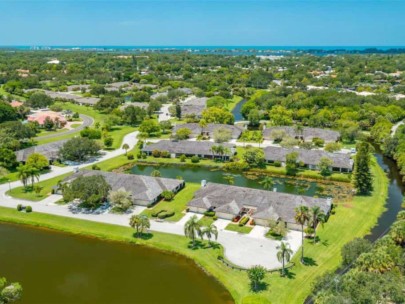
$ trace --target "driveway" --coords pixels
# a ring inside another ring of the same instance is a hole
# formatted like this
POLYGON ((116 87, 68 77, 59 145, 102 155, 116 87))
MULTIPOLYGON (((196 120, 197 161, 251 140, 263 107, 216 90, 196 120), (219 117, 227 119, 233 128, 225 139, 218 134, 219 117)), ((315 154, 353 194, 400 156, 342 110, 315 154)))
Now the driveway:
POLYGON ((45 139, 54 138, 70 134, 75 133, 77 133, 84 129, 84 128, 92 125, 94 121, 95 120, 91 117, 86 115, 81 114, 79 115, 82 120, 82 124, 76 128, 63 132, 36 137, 35 139, 45 139))
POLYGON ((170 120, 172 118, 170 114, 169 109, 172 104, 163 104, 159 112, 158 120, 159 122, 164 121, 170 120))

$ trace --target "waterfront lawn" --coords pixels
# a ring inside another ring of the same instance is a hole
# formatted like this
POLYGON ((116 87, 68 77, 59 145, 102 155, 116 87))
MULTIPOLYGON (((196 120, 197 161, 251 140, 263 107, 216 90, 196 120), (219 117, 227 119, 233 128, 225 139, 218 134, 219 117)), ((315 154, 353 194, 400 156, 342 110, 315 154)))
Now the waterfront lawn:
POLYGON ((30 201, 40 201, 44 199, 50 195, 52 191, 53 186, 57 185, 58 181, 62 180, 73 173, 67 173, 62 175, 49 179, 35 183, 34 186, 37 185, 43 187, 40 193, 38 194, 29 187, 26 190, 23 186, 14 188, 5 193, 10 196, 18 199, 22 199, 30 201))
POLYGON ((176 194, 175 198, 171 201, 166 201, 162 200, 152 207, 147 209, 142 212, 143 215, 147 215, 148 217, 152 217, 151 214, 157 212, 161 210, 173 211, 176 213, 171 217, 164 219, 171 222, 176 222, 180 220, 185 214, 183 212, 186 208, 187 203, 193 198, 195 192, 200 188, 200 184, 191 183, 187 183, 185 187, 181 191, 176 194))
POLYGON ((244 234, 246 234, 250 233, 253 228, 254 227, 244 226, 240 226, 237 224, 233 223, 229 223, 225 228, 225 230, 233 231, 236 232, 244 234))
POLYGON ((336 270, 339 266, 341 261, 340 251, 343 245, 357 237, 362 237, 367 234, 376 223, 384 208, 384 204, 387 197, 388 180, 382 169, 373 160, 372 171, 374 178, 374 190, 371 196, 356 196, 350 203, 338 204, 335 214, 331 216, 328 222, 317 231, 321 241, 314 245, 311 241, 306 241, 305 248, 306 266, 300 264, 298 253, 292 258, 296 265, 291 269, 289 277, 282 277, 277 273, 267 274, 264 281, 268 284, 267 289, 257 293, 251 293, 246 272, 231 269, 217 260, 218 254, 222 253, 221 249, 210 248, 193 250, 188 249, 189 240, 181 236, 154 232, 153 237, 147 240, 133 238, 133 229, 124 227, 44 214, 34 212, 30 214, 21 213, 9 208, 0 208, 0 221, 28 224, 43 227, 51 228, 76 234, 88 235, 105 239, 135 243, 149 246, 182 254, 194 260, 208 272, 216 277, 231 293, 237 303, 303 303, 310 292, 311 285, 317 277, 328 271, 336 270))

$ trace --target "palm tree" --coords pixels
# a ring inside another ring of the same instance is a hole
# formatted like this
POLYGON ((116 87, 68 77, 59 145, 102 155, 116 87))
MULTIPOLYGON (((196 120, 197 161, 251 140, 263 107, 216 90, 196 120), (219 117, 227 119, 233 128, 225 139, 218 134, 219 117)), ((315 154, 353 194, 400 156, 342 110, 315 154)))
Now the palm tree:
POLYGON ((27 168, 27 166, 23 165, 21 165, 17 167, 18 175, 18 177, 22 183, 25 189, 26 187, 27 189, 28 178, 29 180, 29 174, 27 168))
POLYGON ((214 236, 216 241, 218 236, 218 231, 216 226, 213 224, 211 224, 211 225, 202 229, 202 234, 207 236, 208 240, 208 241, 211 245, 211 237, 214 236))
POLYGON ((219 146, 214 145, 211 147, 212 157, 214 159, 215 154, 219 153, 218 152, 218 148, 219 146))
POLYGON ((199 125, 201 129, 201 135, 204 135, 204 128, 207 127, 207 121, 205 119, 201 119, 199 122, 199 125))
POLYGON ((197 236, 202 236, 201 226, 199 222, 198 217, 195 215, 194 215, 185 223, 184 230, 185 236, 191 239, 192 239, 192 244, 194 248, 195 245, 195 240, 197 236))
POLYGON ((280 246, 279 246, 276 248, 280 250, 277 253, 277 258, 279 262, 282 262, 282 276, 286 275, 285 274, 285 262, 289 262, 293 253, 288 243, 281 242, 280 246))
POLYGON ((302 239, 302 247, 301 263, 304 263, 304 226, 309 220, 309 212, 308 207, 301 205, 295 209, 295 221, 301 225, 302 239))
POLYGON ((316 229, 319 223, 323 224, 326 220, 326 216, 320 208, 319 206, 315 206, 311 208, 310 213, 310 217, 314 231, 314 243, 318 242, 317 241, 316 236, 316 229))
POLYGON ((143 233, 146 228, 150 228, 150 222, 147 216, 143 215, 133 215, 130 219, 130 226, 135 229, 136 229, 136 236, 138 237, 143 233))
POLYGON ((222 160, 224 160, 225 156, 226 156, 231 154, 231 150, 227 147, 223 147, 223 156, 222 160))
POLYGON ((34 188, 34 186, 35 178, 38 182, 39 180, 40 174, 40 170, 32 166, 29 166, 27 170, 28 170, 29 177, 31 178, 31 186, 33 190, 34 188))
POLYGON ((126 143, 124 143, 122 147, 122 149, 126 150, 125 151, 125 155, 127 155, 127 150, 130 148, 128 144, 126 143))
POLYGON ((269 176, 265 176, 260 182, 260 183, 263 187, 264 189, 269 190, 270 190, 273 185, 273 179, 269 176))

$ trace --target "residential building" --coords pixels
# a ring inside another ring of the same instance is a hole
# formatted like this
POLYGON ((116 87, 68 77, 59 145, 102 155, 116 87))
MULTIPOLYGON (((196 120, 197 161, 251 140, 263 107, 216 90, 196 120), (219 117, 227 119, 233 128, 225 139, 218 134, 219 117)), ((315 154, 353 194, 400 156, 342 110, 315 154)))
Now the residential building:
POLYGON ((193 138, 197 137, 201 135, 208 136, 212 138, 216 129, 225 129, 230 131, 231 133, 232 139, 238 139, 241 135, 243 131, 242 127, 236 125, 218 124, 211 123, 207 124, 207 126, 203 128, 198 124, 200 123, 187 123, 185 124, 180 124, 173 127, 173 134, 175 134, 178 129, 185 128, 189 129, 191 131, 191 135, 189 135, 193 138))
POLYGON ((327 129, 316 128, 306 127, 299 128, 292 126, 276 126, 272 127, 268 127, 263 130, 263 138, 266 140, 274 140, 275 130, 278 134, 280 131, 285 133, 285 135, 290 137, 308 142, 312 141, 314 138, 318 138, 322 139, 325 143, 332 142, 337 142, 340 138, 340 133, 336 131, 327 129))
POLYGON ((198 118, 202 117, 202 113, 206 106, 208 98, 205 97, 197 98, 198 97, 187 100, 187 101, 182 103, 181 106, 181 116, 184 117, 190 116, 194 116, 198 118))
POLYGON ((61 140, 59 141, 53 142, 37 146, 33 146, 25 149, 19 150, 15 152, 16 156, 16 160, 19 162, 26 162, 27 158, 32 154, 35 153, 39 153, 45 156, 51 163, 54 161, 59 160, 59 151, 63 144, 69 140, 61 140))
POLYGON ((52 111, 38 111, 29 115, 26 119, 30 122, 36 122, 41 126, 43 126, 47 118, 51 119, 54 123, 58 125, 58 127, 63 127, 67 122, 66 118, 60 113, 52 111))

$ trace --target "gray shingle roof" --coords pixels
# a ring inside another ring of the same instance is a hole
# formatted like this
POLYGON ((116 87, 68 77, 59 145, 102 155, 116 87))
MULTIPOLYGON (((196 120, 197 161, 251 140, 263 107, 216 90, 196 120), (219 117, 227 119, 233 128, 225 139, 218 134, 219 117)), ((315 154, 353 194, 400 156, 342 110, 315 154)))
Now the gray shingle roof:
POLYGON ((175 179, 129 174, 124 174, 109 172, 94 170, 82 170, 66 178, 63 182, 69 182, 81 176, 90 176, 99 175, 103 176, 113 191, 123 188, 127 191, 131 193, 133 200, 153 201, 160 196, 163 191, 168 190, 172 191, 182 184, 184 183, 184 181, 175 179))
POLYGON ((270 146, 264 149, 265 155, 265 159, 268 161, 275 161, 286 162, 286 155, 294 152, 298 152, 298 161, 302 161, 305 165, 318 165, 322 157, 329 158, 333 163, 333 167, 347 169, 351 170, 353 166, 353 162, 351 159, 349 154, 339 153, 331 153, 321 150, 311 150, 292 148, 286 148, 270 146))
POLYGON ((43 155, 49 159, 47 160, 55 160, 59 158, 58 156, 59 150, 68 139, 64 140, 62 140, 37 146, 30 147, 25 149, 19 150, 15 152, 16 156, 16 160, 19 162, 25 162, 29 156, 30 155, 34 153, 39 153, 43 155))
POLYGON ((278 220, 282 220, 287 222, 294 223, 295 208, 303 205, 309 207, 318 206, 325 214, 329 213, 331 206, 331 201, 323 198, 319 198, 276 192, 226 185, 213 183, 209 183, 196 192, 193 200, 188 203, 188 207, 207 208, 213 208, 217 212, 221 212, 236 215, 245 207, 257 209, 253 214, 253 218, 267 220, 271 219, 278 220))
POLYGON ((147 109, 149 105, 148 103, 142 102, 126 102, 128 103, 124 103, 120 108, 120 110, 124 110, 126 108, 130 106, 138 107, 142 109, 147 109))
POLYGON ((294 138, 297 137, 302 137, 306 141, 312 141, 313 138, 320 138, 327 142, 333 142, 338 141, 340 137, 340 133, 336 131, 327 129, 316 128, 304 127, 300 133, 295 127, 289 126, 276 126, 272 127, 269 127, 263 130, 263 137, 269 140, 273 140, 272 132, 277 130, 281 130, 285 131, 286 135, 294 138))
MULTIPOLYGON (((142 151, 147 152, 151 152, 155 150, 166 151, 170 153, 192 155, 212 155, 213 153, 211 150, 212 146, 216 146, 220 145, 229 148, 231 151, 233 147, 234 149, 234 145, 223 143, 225 144, 218 144, 211 142, 206 141, 202 142, 198 141, 186 141, 188 140, 179 141, 161 140, 161 141, 154 143, 148 145, 143 148, 142 151)), ((220 156, 219 154, 215 154, 215 156, 220 156)))
POLYGON ((235 139, 239 138, 242 132, 243 131, 241 127, 233 125, 221 124, 217 124, 211 123, 202 129, 199 125, 198 123, 187 123, 185 124, 181 124, 174 126, 173 130, 173 134, 175 134, 178 129, 183 128, 187 128, 191 130, 191 136, 194 137, 201 135, 203 129, 204 133, 208 133, 210 137, 213 137, 214 131, 217 129, 223 128, 231 131, 232 133, 232 138, 235 139))
POLYGON ((183 117, 185 116, 192 115, 201 116, 203 111, 206 107, 206 105, 208 98, 204 97, 200 97, 202 98, 195 98, 191 99, 186 102, 181 104, 181 113, 183 117))

